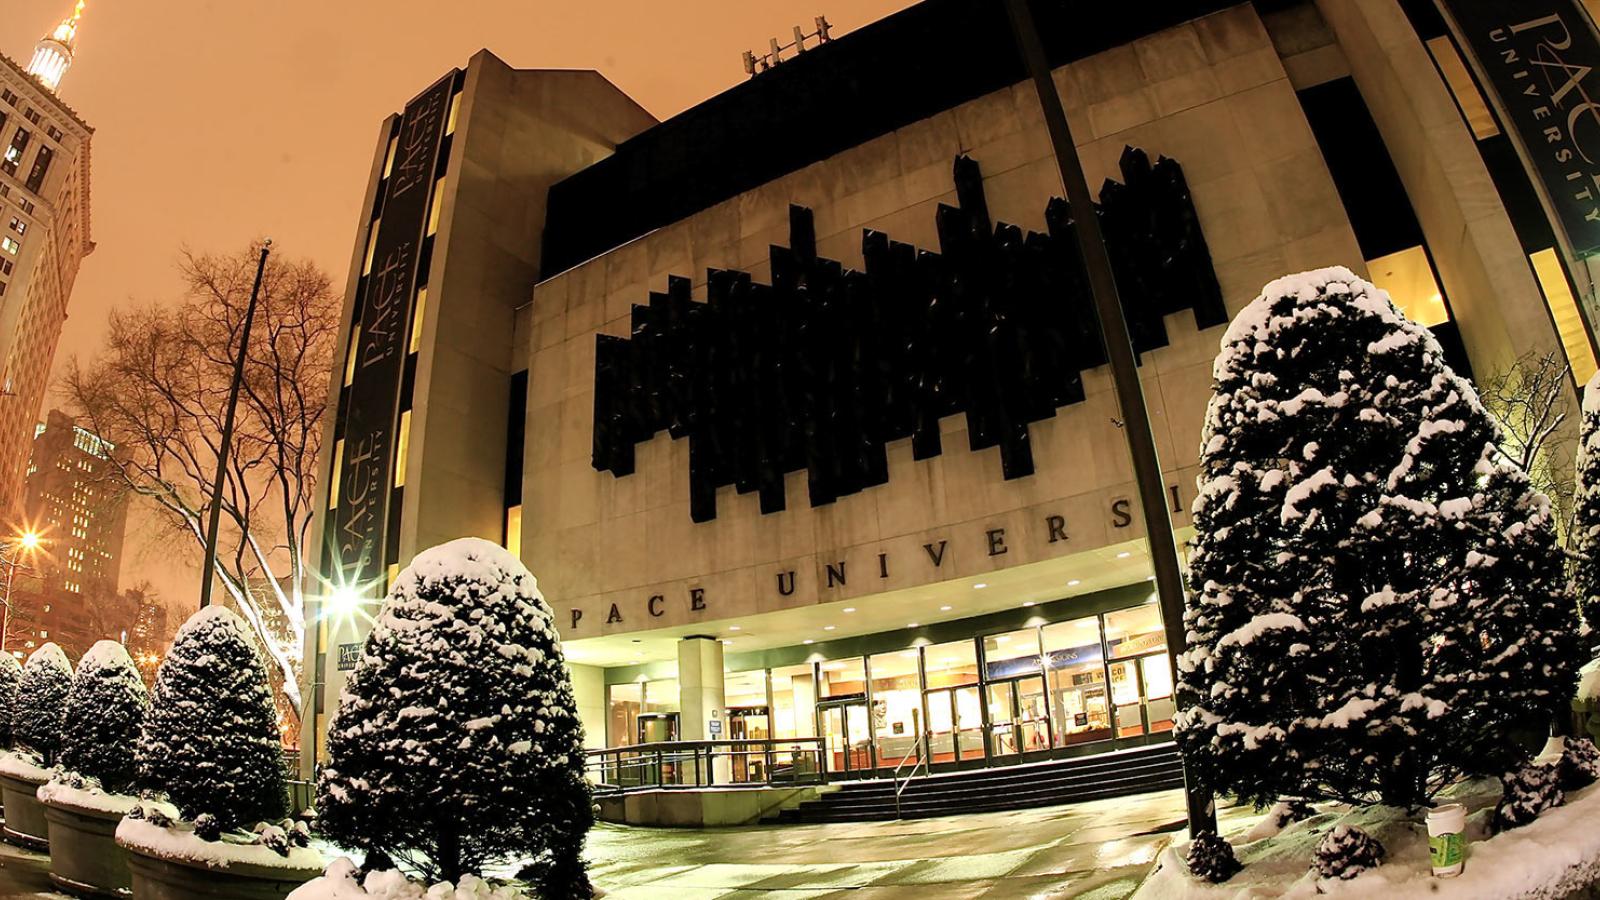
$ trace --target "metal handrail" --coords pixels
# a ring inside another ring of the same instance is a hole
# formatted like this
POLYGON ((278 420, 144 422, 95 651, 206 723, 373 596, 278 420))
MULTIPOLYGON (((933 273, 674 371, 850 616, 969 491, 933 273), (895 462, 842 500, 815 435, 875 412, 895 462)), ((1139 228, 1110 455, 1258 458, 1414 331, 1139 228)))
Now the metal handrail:
POLYGON ((738 785, 823 784, 827 772, 824 740, 816 736, 785 739, 734 739, 655 742, 586 750, 586 770, 598 769, 598 777, 590 776, 597 792, 620 792, 632 789, 687 788, 716 786, 717 781, 715 760, 720 756, 734 761, 743 777, 734 779, 738 785), (786 777, 776 777, 783 769, 775 764, 775 757, 783 752, 790 756, 786 777), (751 759, 766 762, 759 768, 760 778, 751 778, 751 759))
POLYGON ((920 765, 924 770, 924 774, 928 773, 928 757, 921 751, 925 735, 919 733, 914 739, 912 747, 896 766, 893 772, 894 795, 896 812, 896 820, 901 818, 901 794, 910 784, 916 775, 916 770, 920 765), (903 784, 900 779, 901 769, 915 753, 916 759, 903 784))

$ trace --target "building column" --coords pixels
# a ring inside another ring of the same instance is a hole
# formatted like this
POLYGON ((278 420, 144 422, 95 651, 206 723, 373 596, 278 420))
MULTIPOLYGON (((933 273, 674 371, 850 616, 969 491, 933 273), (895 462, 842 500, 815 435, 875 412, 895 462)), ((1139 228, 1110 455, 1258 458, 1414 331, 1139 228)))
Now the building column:
MULTIPOLYGON (((728 739, 725 703, 725 684, 723 666, 723 644, 714 637, 696 635, 683 638, 678 645, 678 675, 680 695, 680 739, 685 741, 724 740, 728 739)), ((714 768, 715 784, 728 784, 731 776, 731 760, 725 756, 717 758, 714 768)))

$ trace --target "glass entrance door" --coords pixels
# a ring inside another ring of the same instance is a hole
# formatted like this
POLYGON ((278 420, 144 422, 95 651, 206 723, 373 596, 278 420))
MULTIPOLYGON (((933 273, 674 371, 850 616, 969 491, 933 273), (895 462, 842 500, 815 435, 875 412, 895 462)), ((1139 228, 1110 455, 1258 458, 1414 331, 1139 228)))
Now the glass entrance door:
POLYGON ((817 705, 818 732, 823 738, 830 773, 847 777, 864 777, 870 775, 874 767, 872 756, 870 726, 865 699, 823 703, 817 705))
POLYGON ((1032 752, 1042 752, 1051 749, 1051 736, 1043 678, 1039 674, 989 683, 990 753, 997 760, 1015 759, 1032 752))
MULTIPOLYGON (((769 719, 767 706, 729 708, 727 712, 728 730, 728 739, 733 741, 748 740, 764 740, 770 737, 768 725, 769 719)), ((763 781, 771 764, 770 755, 765 747, 735 746, 732 756, 732 780, 739 783, 763 781)))
POLYGON ((981 763, 985 756, 983 714, 979 685, 927 691, 930 761, 932 765, 951 767, 970 762, 981 763))
POLYGON ((1144 735, 1147 729, 1142 701, 1143 689, 1136 661, 1124 660, 1111 663, 1109 667, 1116 733, 1117 737, 1132 737, 1144 735))

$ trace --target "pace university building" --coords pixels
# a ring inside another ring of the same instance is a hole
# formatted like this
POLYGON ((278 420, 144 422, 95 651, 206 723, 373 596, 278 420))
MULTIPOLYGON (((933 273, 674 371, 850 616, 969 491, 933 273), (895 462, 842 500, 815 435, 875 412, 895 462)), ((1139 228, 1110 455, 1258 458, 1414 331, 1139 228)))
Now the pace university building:
MULTIPOLYGON (((595 71, 515 70, 486 51, 436 81, 379 128, 345 296, 347 355, 334 380, 315 567, 324 582, 308 647, 307 766, 324 754, 323 734, 371 619, 333 608, 351 587, 374 599, 419 550, 464 535, 494 539, 521 555, 554 609, 591 747, 708 739, 811 739, 809 754, 754 753, 719 764, 720 778, 760 782, 810 765, 836 780, 888 773, 922 741, 934 771, 1170 747, 1173 681, 1130 464, 1072 222, 1040 110, 1000 3, 928 0, 805 51, 666 121, 658 121, 595 71)), ((1186 539, 1212 360, 1228 320, 1276 276, 1336 264, 1364 273, 1439 337, 1454 365, 1483 380, 1529 354, 1556 354, 1582 383, 1595 371, 1595 253, 1600 244, 1600 50, 1591 12, 1575 0, 1181 0, 1158 4, 1036 2, 1036 15, 1119 278, 1179 539, 1186 539)))

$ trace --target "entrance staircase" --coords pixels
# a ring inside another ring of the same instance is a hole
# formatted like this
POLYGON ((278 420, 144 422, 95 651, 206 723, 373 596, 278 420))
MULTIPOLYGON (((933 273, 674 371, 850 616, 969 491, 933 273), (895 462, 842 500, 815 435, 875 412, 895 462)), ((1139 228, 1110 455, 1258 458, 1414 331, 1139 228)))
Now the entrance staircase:
MULTIPOLYGON (((1175 745, 1168 742, 1136 749, 1052 761, 920 776, 905 784, 899 802, 899 818, 921 818, 966 813, 1019 809, 1085 801, 1183 787, 1181 760, 1175 745)), ((839 789, 780 812, 768 822, 803 823, 891 820, 897 818, 894 781, 886 779, 839 783, 839 789)))

